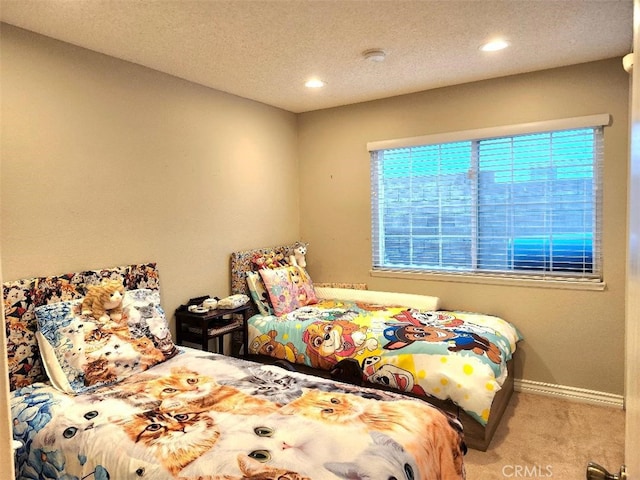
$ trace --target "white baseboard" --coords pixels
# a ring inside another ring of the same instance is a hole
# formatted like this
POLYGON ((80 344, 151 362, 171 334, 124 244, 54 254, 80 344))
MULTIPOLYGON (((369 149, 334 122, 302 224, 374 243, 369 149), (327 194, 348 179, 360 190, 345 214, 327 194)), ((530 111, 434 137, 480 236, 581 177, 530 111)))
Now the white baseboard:
POLYGON ((620 395, 572 387, 520 379, 514 379, 514 390, 518 392, 529 393, 559 398, 572 401, 602 406, 608 406, 621 409, 624 409, 624 397, 620 395))

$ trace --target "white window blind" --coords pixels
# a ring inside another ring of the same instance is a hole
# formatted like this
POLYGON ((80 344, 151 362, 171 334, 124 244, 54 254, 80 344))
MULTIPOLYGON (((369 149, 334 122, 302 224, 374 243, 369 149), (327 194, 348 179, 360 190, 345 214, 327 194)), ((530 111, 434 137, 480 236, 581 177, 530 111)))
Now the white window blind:
MULTIPOLYGON (((407 146, 399 146, 403 140, 370 144, 371 157, 373 268, 381 270, 436 272, 601 281, 601 171, 603 159, 603 127, 610 118, 606 115, 579 118, 577 129, 555 121, 551 126, 565 128, 545 131, 545 124, 536 124, 532 132, 498 137, 483 129, 479 138, 457 139, 435 144, 430 137, 422 137, 424 144, 412 139, 405 139, 407 146), (601 125, 584 126, 586 118, 601 125)), ((510 131, 524 130, 515 126, 510 131)))

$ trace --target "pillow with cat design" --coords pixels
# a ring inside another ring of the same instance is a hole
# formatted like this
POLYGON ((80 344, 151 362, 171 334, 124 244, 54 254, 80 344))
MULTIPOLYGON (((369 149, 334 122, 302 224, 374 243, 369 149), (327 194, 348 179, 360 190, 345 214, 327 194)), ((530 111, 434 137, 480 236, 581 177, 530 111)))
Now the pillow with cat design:
POLYGON ((299 266, 288 266, 272 269, 260 269, 259 273, 263 280, 271 301, 275 315, 279 316, 283 315, 303 306, 317 303, 318 301, 313 285, 312 281, 305 269, 299 266))
POLYGON ((60 302, 36 307, 35 312, 38 325, 37 339, 40 347, 44 366, 53 386, 67 393, 82 393, 104 385, 113 384, 162 362, 178 353, 168 328, 164 312, 160 304, 159 292, 146 289, 125 291, 122 317, 117 320, 105 317, 98 320, 91 316, 82 314, 82 299, 60 302))

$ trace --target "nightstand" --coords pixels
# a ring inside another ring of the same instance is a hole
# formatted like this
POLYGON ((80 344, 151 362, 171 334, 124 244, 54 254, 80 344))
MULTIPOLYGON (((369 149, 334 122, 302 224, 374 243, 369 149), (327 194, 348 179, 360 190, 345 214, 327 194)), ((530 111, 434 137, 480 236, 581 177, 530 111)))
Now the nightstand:
POLYGON ((203 351, 208 351, 209 340, 218 338, 218 353, 224 353, 224 336, 236 331, 242 331, 243 356, 248 354, 248 330, 247 321, 249 316, 250 304, 248 303, 242 306, 231 309, 217 309, 202 313, 189 312, 184 304, 176 310, 176 343, 181 346, 186 341, 200 344, 203 351), (223 319, 227 315, 231 316, 231 320, 223 319))

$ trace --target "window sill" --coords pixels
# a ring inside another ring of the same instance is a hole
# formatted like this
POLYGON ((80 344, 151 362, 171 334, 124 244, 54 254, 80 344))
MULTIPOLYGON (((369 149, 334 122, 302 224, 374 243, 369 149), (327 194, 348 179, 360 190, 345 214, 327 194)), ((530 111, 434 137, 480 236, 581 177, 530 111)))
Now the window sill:
POLYGON ((545 288, 574 290, 597 291, 604 291, 606 288, 606 283, 602 281, 589 281, 553 279, 543 279, 525 278, 521 276, 484 275, 478 274, 473 275, 430 272, 404 271, 378 269, 374 269, 369 271, 372 277, 377 277, 433 281, 439 281, 480 284, 511 286, 516 287, 545 288))

